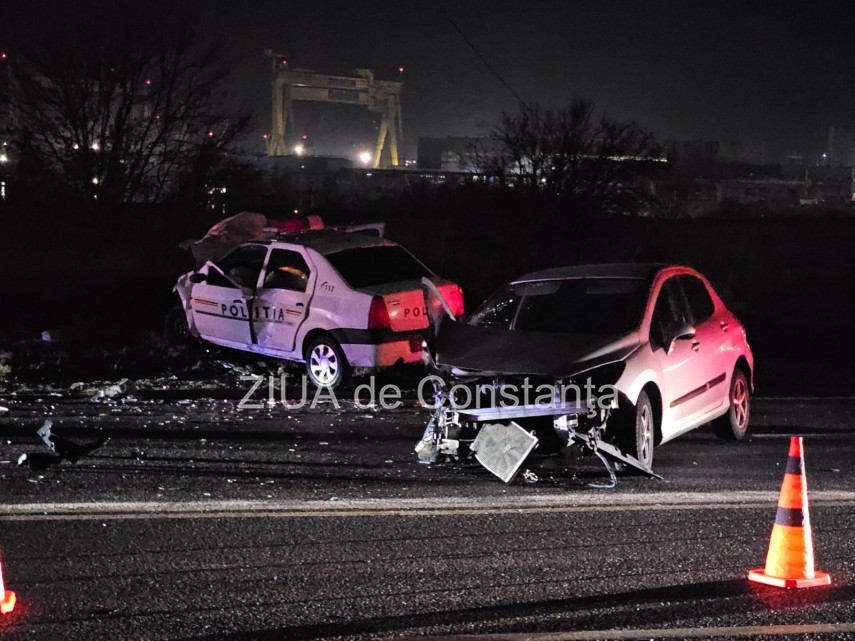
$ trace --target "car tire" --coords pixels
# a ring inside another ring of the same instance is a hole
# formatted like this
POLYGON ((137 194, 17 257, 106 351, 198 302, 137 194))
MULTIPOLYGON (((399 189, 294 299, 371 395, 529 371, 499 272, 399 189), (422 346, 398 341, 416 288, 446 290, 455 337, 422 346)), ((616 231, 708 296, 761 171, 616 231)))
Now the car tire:
POLYGON ((340 346, 331 336, 321 335, 312 339, 308 344, 305 350, 306 370, 309 381, 317 387, 325 387, 333 389, 339 386, 347 377, 349 370, 349 365, 340 346))
POLYGON ((728 397, 729 406, 727 413, 713 421, 714 430, 717 436, 724 440, 740 441, 746 436, 750 421, 751 393, 748 378, 741 369, 736 369, 733 374, 728 397))
POLYGON ((169 310, 166 316, 164 324, 164 335, 168 343, 175 345, 184 345, 194 343, 195 337, 192 333, 188 324, 186 314, 181 305, 176 305, 169 310))
POLYGON ((619 443, 621 451, 635 458, 652 470, 653 454, 656 441, 656 420, 653 405, 647 393, 642 390, 635 405, 635 411, 628 416, 628 420, 619 443))

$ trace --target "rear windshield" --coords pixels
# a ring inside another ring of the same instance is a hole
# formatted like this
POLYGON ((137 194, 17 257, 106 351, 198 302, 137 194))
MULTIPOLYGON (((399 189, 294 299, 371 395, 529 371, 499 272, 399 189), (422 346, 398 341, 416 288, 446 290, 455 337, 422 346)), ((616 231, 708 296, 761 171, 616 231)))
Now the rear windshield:
POLYGON ((328 261, 351 287, 358 289, 407 280, 418 280, 424 277, 433 275, 420 262, 399 246, 390 245, 349 249, 326 255, 328 261))

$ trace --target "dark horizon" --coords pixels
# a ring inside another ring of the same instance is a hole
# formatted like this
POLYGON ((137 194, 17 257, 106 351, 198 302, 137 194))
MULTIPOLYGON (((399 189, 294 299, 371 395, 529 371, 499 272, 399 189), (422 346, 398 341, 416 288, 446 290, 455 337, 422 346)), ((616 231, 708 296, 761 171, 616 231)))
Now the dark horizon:
MULTIPOLYGON (((809 164, 824 151, 828 127, 855 126, 855 90, 848 75, 855 64, 848 19, 855 16, 852 6, 843 2, 807 3, 732 2, 631 4, 616 1, 561 3, 550 0, 524 7, 511 2, 417 3, 407 6, 383 0, 366 5, 336 1, 238 4, 217 0, 181 6, 207 29, 223 34, 241 60, 233 88, 256 111, 258 150, 262 150, 261 133, 270 129, 269 64, 262 51, 267 48, 287 54, 291 66, 345 74, 355 67, 372 67, 380 78, 395 78, 404 65, 404 156, 413 158, 418 137, 482 135, 502 110, 515 111, 517 100, 488 69, 453 28, 441 5, 501 76, 525 101, 558 108, 581 96, 595 102, 600 112, 624 120, 633 120, 654 131, 661 140, 701 138, 764 144, 768 161, 778 161, 791 150, 801 152, 809 164)), ((146 11, 151 19, 169 21, 172 10, 128 2, 105 10, 99 1, 61 7, 49 2, 20 3, 0 28, 0 48, 12 55, 52 24, 72 25, 80 19, 108 30, 117 6, 146 11)), ((366 114, 348 107, 303 108, 298 116, 319 142, 332 139, 344 150, 373 144, 373 122, 366 114)))

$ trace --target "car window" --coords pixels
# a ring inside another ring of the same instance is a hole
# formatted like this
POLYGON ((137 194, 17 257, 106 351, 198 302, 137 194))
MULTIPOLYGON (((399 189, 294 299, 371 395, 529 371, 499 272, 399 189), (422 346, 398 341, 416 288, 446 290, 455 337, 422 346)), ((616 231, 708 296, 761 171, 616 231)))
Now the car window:
POLYGON ((690 319, 687 302, 676 278, 669 278, 663 285, 659 293, 654 309, 651 327, 651 341, 658 347, 665 347, 680 327, 690 323, 690 319))
POLYGON ((264 287, 272 289, 282 289, 302 292, 306 292, 310 270, 303 256, 298 252, 290 250, 274 249, 271 253, 264 281, 264 287))
POLYGON ((695 276, 689 275, 684 275, 678 277, 689 305, 693 319, 695 324, 701 324, 710 318, 714 312, 714 304, 710 296, 706 286, 700 279, 695 276))
POLYGON ((592 279, 571 279, 559 281, 542 281, 549 287, 535 288, 533 283, 524 283, 516 292, 524 294, 513 328, 517 330, 558 333, 601 334, 619 334, 634 330, 640 323, 644 297, 643 279, 623 278, 592 279))
POLYGON ((394 245, 346 249, 326 255, 327 260, 349 285, 355 289, 408 280, 419 280, 432 275, 429 270, 403 248, 394 245))
POLYGON ((467 324, 483 327, 509 329, 517 311, 520 298, 510 286, 494 293, 473 313, 467 324))
MULTIPOLYGON (((245 245, 237 248, 214 263, 222 272, 239 285, 253 289, 256 287, 261 269, 268 249, 262 245, 245 245)), ((233 288, 235 286, 224 278, 215 270, 210 270, 207 279, 208 284, 218 286, 233 288)))

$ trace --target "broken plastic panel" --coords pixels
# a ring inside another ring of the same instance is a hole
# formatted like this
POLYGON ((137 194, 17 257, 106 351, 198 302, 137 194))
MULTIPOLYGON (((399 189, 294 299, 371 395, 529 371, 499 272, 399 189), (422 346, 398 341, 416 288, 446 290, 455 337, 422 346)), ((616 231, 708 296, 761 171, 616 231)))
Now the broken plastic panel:
POLYGON ((522 464, 533 450, 537 447, 538 439, 512 420, 510 423, 487 423, 482 426, 471 447, 477 460, 488 470, 508 484, 513 480, 522 464))

